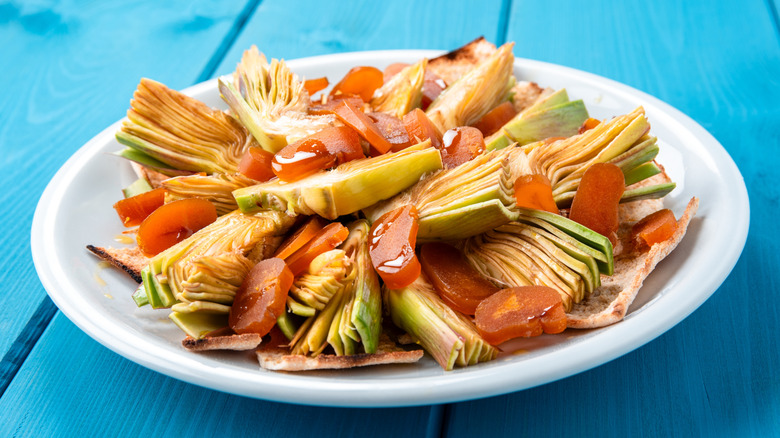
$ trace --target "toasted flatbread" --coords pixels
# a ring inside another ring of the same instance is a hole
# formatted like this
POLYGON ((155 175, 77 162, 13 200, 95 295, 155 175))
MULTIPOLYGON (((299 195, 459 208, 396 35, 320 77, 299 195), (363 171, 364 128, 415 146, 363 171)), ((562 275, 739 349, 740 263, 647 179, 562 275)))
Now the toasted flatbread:
POLYGON ((138 247, 126 248, 104 248, 91 245, 87 245, 87 249, 100 258, 108 262, 128 274, 139 284, 142 282, 141 271, 148 265, 149 259, 145 257, 138 247))
POLYGON ((689 202, 684 212, 678 220, 676 233, 668 240, 656 244, 646 251, 631 250, 628 238, 632 225, 644 217, 663 208, 662 200, 646 200, 621 205, 620 212, 621 227, 618 232, 621 242, 615 260, 615 270, 612 276, 601 276, 601 286, 587 298, 575 306, 567 315, 569 328, 589 329, 603 327, 617 322, 623 319, 647 276, 651 273, 657 264, 673 251, 682 239, 698 207, 698 199, 694 197, 689 202))
POLYGON ((303 371, 333 369, 341 369, 384 364, 411 363, 417 362, 424 354, 423 350, 419 349, 408 351, 401 348, 391 341, 387 335, 381 334, 376 354, 359 354, 344 356, 338 356, 330 354, 321 354, 315 357, 300 355, 291 355, 287 347, 268 344, 263 344, 257 351, 258 360, 261 367, 265 369, 279 371, 303 371))
POLYGON ((480 62, 486 59, 496 51, 496 46, 489 42, 484 37, 480 37, 459 48, 428 61, 428 69, 444 80, 447 85, 451 85, 480 62))
POLYGON ((243 351, 256 349, 262 343, 262 338, 259 334, 250 333, 246 334, 233 334, 218 336, 209 336, 199 339, 194 339, 188 335, 182 342, 183 347, 190 351, 200 352, 204 351, 221 350, 228 350, 243 351))
POLYGON ((543 89, 537 83, 525 81, 520 81, 511 89, 512 97, 513 95, 512 101, 515 111, 519 113, 528 107, 542 97, 552 94, 554 90, 550 88, 543 89))

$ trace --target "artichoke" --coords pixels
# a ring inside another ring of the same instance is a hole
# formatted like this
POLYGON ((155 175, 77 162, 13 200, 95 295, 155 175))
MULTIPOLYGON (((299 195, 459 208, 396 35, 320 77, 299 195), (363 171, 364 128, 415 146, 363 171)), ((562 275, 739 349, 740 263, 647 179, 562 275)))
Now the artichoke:
POLYGON ((217 173, 234 173, 243 154, 254 141, 245 128, 224 112, 212 109, 201 102, 149 79, 142 79, 134 95, 127 117, 116 137, 119 142, 130 147, 133 151, 122 151, 120 155, 170 175, 182 171, 217 173))
POLYGON ((306 112, 311 100, 304 87, 304 83, 292 72, 283 60, 272 60, 270 64, 255 46, 251 46, 250 50, 245 51, 231 82, 222 78, 217 82, 222 97, 235 115, 264 149, 271 153, 276 153, 289 143, 305 137, 335 124, 336 118, 332 115, 310 116, 306 112))
POLYGON ((428 60, 424 59, 413 65, 406 67, 388 81, 374 93, 374 97, 370 100, 370 105, 374 111, 384 112, 395 116, 401 118, 410 111, 420 106, 422 100, 425 71, 428 60))
POLYGON ((215 205, 219 216, 229 213, 239 208, 232 194, 234 190, 256 184, 256 181, 239 173, 232 174, 192 175, 175 177, 163 181, 162 185, 166 190, 165 202, 171 202, 180 199, 195 197, 207 199, 215 205))

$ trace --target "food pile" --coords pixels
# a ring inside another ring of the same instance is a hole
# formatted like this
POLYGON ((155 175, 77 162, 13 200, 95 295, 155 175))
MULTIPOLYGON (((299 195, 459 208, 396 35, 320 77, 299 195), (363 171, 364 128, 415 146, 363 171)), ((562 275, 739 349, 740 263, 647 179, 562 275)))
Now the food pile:
POLYGON ((496 359, 506 340, 609 325, 622 319, 646 276, 679 243, 698 204, 694 197, 679 220, 660 201, 675 187, 655 160, 659 147, 642 108, 607 120, 591 119, 582 100, 570 100, 565 90, 554 90, 514 78, 512 43, 497 48, 481 38, 444 56, 385 67, 357 66, 329 90, 329 78, 301 79, 281 60, 268 60, 254 47, 245 52, 232 77, 219 78, 219 91, 230 110, 221 112, 152 80, 141 80, 117 139, 126 148, 117 154, 131 161, 139 177, 114 206, 123 224, 136 239, 137 248, 87 248, 121 268, 141 284, 133 295, 136 305, 168 310, 170 319, 187 335, 182 345, 189 350, 255 350, 263 368, 293 371, 418 361, 426 352, 446 370, 496 359))

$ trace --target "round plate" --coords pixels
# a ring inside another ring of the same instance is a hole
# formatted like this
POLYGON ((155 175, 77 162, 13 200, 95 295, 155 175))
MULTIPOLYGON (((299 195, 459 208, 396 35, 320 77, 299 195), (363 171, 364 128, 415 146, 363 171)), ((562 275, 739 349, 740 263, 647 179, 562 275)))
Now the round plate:
MULTIPOLYGON (((245 396, 303 404, 337 406, 405 406, 459 401, 508 393, 560 379, 604 363, 637 348, 671 328, 702 304, 721 284, 735 264, 744 245, 749 223, 749 209, 746 189, 740 173, 722 146, 696 122, 660 100, 611 80, 577 70, 530 60, 516 59, 514 71, 520 80, 534 81, 545 87, 566 88, 572 99, 583 99, 592 117, 603 119, 628 112, 643 105, 661 146, 660 162, 678 186, 663 202, 679 216, 692 195, 700 198, 699 212, 678 248, 649 276, 624 321, 605 328, 532 338, 518 347, 525 353, 508 355, 491 362, 446 372, 427 356, 417 364, 380 366, 347 370, 298 373, 271 372, 260 369, 253 353, 215 352, 194 354, 181 348, 183 333, 168 320, 166 310, 137 309, 130 297, 137 285, 117 269, 102 269, 85 245, 122 247, 115 239, 124 230, 111 205, 121 198, 120 190, 135 179, 127 162, 109 153, 123 149, 113 138, 121 122, 113 124, 77 151, 56 174, 39 200, 32 225, 31 240, 34 263, 44 287, 59 309, 88 335, 115 352, 150 369, 198 385, 245 396)), ((292 70, 305 77, 341 78, 353 65, 372 65, 382 68, 393 62, 411 62, 441 53, 429 51, 384 51, 332 55, 289 61, 292 70)), ((224 108, 214 79, 186 89, 186 93, 215 107, 224 108)))

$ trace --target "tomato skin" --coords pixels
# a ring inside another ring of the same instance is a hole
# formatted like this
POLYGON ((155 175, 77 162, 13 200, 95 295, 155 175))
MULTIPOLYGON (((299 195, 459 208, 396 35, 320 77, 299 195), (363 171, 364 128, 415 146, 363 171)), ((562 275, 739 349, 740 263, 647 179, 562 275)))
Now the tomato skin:
POLYGON ((391 145, 391 152, 397 152, 413 145, 403 124, 402 120, 392 115, 380 112, 372 112, 367 115, 376 125, 379 130, 391 145))
POLYGON ((426 140, 430 140, 432 146, 440 150, 443 144, 442 139, 442 134, 421 109, 417 108, 406 114, 403 119, 403 124, 406 129, 410 139, 415 144, 426 140))
POLYGON ((453 168, 471 160, 480 154, 485 151, 485 142, 482 134, 477 128, 465 126, 451 129, 445 132, 442 138, 442 160, 445 168, 453 168))
POLYGON ((375 270, 390 289, 399 289, 407 286, 417 279, 421 271, 421 265, 415 253, 415 247, 418 228, 418 211, 413 205, 407 205, 391 211, 383 215, 372 224, 369 235, 369 253, 375 270))
POLYGON ((610 163, 596 163, 589 167, 583 175, 579 186, 572 202, 569 218, 578 223, 605 236, 615 245, 617 241, 617 231, 619 224, 618 211, 620 199, 625 189, 625 183, 623 174, 619 167, 610 163))
POLYGON ((356 108, 363 108, 364 102, 359 97, 348 95, 340 95, 336 96, 330 97, 323 103, 318 103, 314 102, 308 109, 308 114, 313 115, 325 115, 334 114, 334 109, 343 101, 347 101, 356 108))
POLYGON ((634 242, 640 246, 649 247, 653 245, 664 241, 672 237, 677 229, 677 222, 672 211, 668 209, 663 209, 650 214, 632 226, 631 235, 634 242))
POLYGON ((286 146, 273 156, 271 164, 274 174, 284 181, 289 182, 295 181, 321 170, 327 169, 355 159, 364 158, 363 152, 358 135, 349 127, 340 126, 325 129, 286 146))
POLYGON ((597 119, 591 118, 587 118, 583 123, 579 129, 577 133, 581 134, 589 130, 594 128, 600 124, 601 122, 597 119))
POLYGON ((434 73, 427 69, 426 70, 424 75, 423 94, 421 105, 423 110, 427 109, 430 105, 447 87, 447 85, 443 79, 434 73))
POLYGON ((499 130, 517 114, 512 103, 507 101, 494 108, 486 114, 477 122, 473 126, 481 131, 486 138, 499 130))
POLYGON ((330 93, 331 97, 340 94, 360 96, 364 102, 368 102, 372 97, 376 89, 382 86, 384 79, 383 72, 376 68, 367 66, 359 66, 351 69, 344 77, 341 81, 334 86, 330 93))
POLYGON ((318 235, 327 224, 324 219, 318 216, 312 216, 311 218, 283 242, 276 251, 274 256, 283 260, 285 260, 308 242, 318 235))
POLYGON ((338 222, 333 222, 324 227, 318 234, 285 259, 292 273, 296 276, 307 270, 312 260, 324 252, 334 249, 346 239, 349 233, 348 229, 338 222))
POLYGON ((517 206, 522 207, 546 211, 557 214, 561 214, 554 200, 550 181, 546 176, 539 174, 534 174, 530 175, 523 175, 517 178, 514 184, 514 192, 517 206))
POLYGON ((480 334, 489 344, 498 345, 508 340, 518 337, 532 337, 546 333, 553 334, 562 332, 566 329, 567 321, 560 295, 556 290, 545 286, 524 286, 500 290, 481 302, 475 311, 475 323, 480 334))
POLYGON ((327 77, 321 77, 319 78, 311 79, 304 81, 304 87, 311 97, 317 92, 322 90, 326 88, 329 84, 327 77))
POLYGON ((448 306, 457 311, 469 315, 473 315, 481 301, 497 292, 500 289, 481 276, 468 262, 459 250, 452 246, 441 242, 432 242, 422 245, 420 252, 420 259, 424 273, 428 279, 448 306))
POLYGON ((216 207, 209 201, 199 198, 188 198, 165 204, 158 208, 141 223, 136 238, 139 248, 147 257, 151 257, 187 238, 202 228, 214 222, 217 218, 216 207))
POLYGON ((269 258, 258 263, 248 273, 238 290, 229 314, 229 325, 237 334, 256 333, 262 336, 267 335, 276 324, 277 319, 286 309, 286 301, 289 290, 295 277, 282 259, 276 258, 269 258))
POLYGON ((348 100, 342 100, 334 107, 333 112, 338 118, 342 122, 353 129, 370 144, 372 156, 381 155, 391 150, 392 146, 388 140, 384 137, 376 125, 363 111, 348 100))
POLYGON ((260 182, 268 181, 275 176, 272 169, 273 154, 259 147, 253 146, 248 148, 242 157, 238 167, 239 172, 245 176, 260 182))
POLYGON ((140 225, 146 217, 147 217, 158 208, 164 204, 165 192, 164 188, 160 188, 138 194, 129 198, 123 199, 114 204, 113 207, 116 211, 125 227, 131 227, 140 225))

